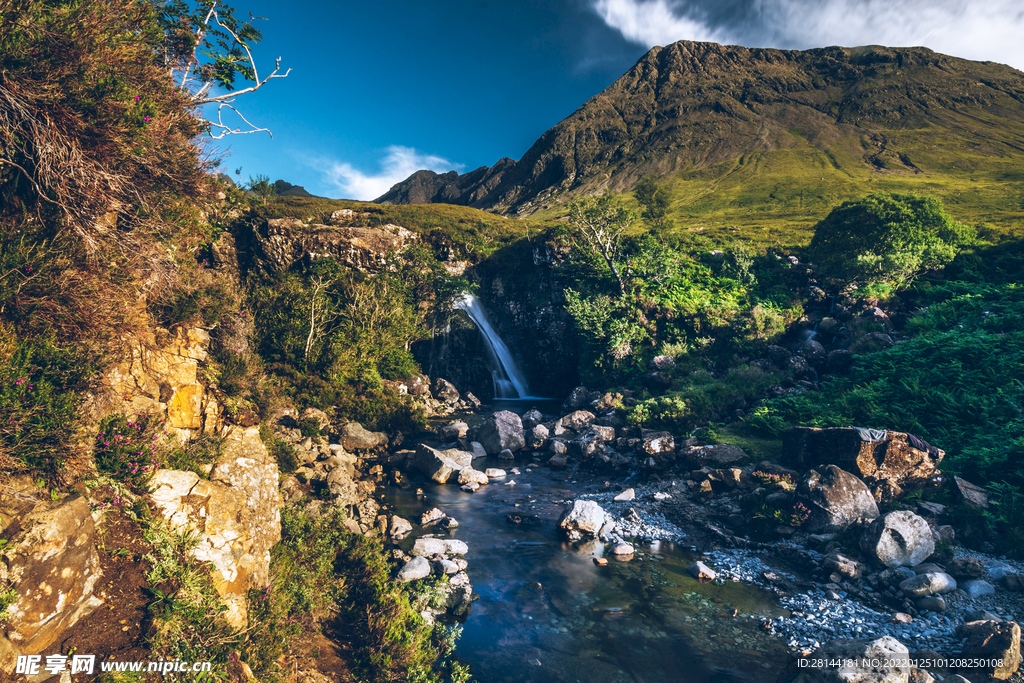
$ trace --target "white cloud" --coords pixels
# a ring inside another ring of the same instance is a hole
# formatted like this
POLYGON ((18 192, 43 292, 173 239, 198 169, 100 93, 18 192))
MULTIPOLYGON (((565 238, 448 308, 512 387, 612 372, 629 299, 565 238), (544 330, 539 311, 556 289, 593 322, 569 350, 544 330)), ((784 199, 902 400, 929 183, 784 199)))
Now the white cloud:
POLYGON ((361 200, 372 200, 384 194, 395 184, 405 179, 416 171, 424 169, 440 172, 463 169, 463 165, 454 163, 439 156, 419 153, 416 149, 398 145, 392 145, 387 148, 385 156, 378 162, 379 172, 372 174, 365 173, 346 162, 331 161, 321 165, 321 169, 325 176, 325 180, 345 198, 361 200))
POLYGON ((1001 62, 1024 69, 1024 41, 1019 40, 1024 28, 1024 8, 1018 0, 992 0, 982 3, 951 0, 752 0, 745 10, 713 22, 692 17, 714 16, 714 0, 592 0, 592 7, 608 26, 620 32, 626 39, 645 46, 664 45, 681 39, 739 43, 744 45, 803 49, 833 45, 852 46, 875 44, 897 47, 925 46, 942 53, 971 59, 1001 62))
POLYGON ((627 40, 650 47, 657 45, 664 45, 684 39, 698 41, 723 42, 725 37, 704 24, 677 13, 665 0, 595 0, 594 9, 608 26, 621 32, 627 40))

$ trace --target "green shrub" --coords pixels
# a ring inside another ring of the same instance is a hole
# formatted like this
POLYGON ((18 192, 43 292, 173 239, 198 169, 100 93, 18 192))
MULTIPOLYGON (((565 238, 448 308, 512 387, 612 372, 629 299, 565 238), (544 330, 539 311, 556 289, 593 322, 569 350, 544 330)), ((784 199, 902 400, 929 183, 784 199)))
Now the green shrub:
POLYGON ((201 323, 205 326, 211 326, 223 320, 229 312, 237 308, 237 299, 230 287, 222 282, 217 282, 193 288, 185 287, 175 290, 170 296, 169 301, 163 304, 154 304, 153 308, 158 320, 165 326, 170 327, 179 324, 194 324, 201 323))
POLYGON ((845 283, 885 283, 899 287, 906 286, 921 271, 936 268, 952 261, 958 249, 974 239, 973 229, 954 220, 947 214, 938 200, 909 194, 874 193, 858 200, 844 202, 816 225, 810 248, 824 275, 845 283))
POLYGON ((109 415, 101 421, 95 443, 94 458, 98 471, 124 483, 137 492, 145 492, 147 483, 159 467, 161 461, 157 451, 162 445, 162 436, 166 436, 162 423, 149 416, 143 415, 130 419, 123 413, 109 415))
POLYGON ((225 437, 209 433, 204 433, 181 446, 176 438, 172 441, 174 445, 162 454, 163 467, 175 470, 192 472, 205 479, 209 478, 208 467, 217 462, 223 453, 226 442, 225 437))

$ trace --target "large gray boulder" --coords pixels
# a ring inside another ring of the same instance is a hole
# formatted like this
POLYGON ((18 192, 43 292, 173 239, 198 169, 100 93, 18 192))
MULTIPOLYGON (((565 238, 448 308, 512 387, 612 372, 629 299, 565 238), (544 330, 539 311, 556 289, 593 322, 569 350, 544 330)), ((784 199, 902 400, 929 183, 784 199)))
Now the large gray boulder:
POLYGON ((422 579, 428 577, 431 572, 431 566, 429 562, 425 557, 417 556, 408 561, 399 571, 397 575, 398 580, 402 582, 407 582, 422 579))
POLYGON ((887 567, 907 566, 912 567, 921 563, 935 551, 935 542, 927 521, 912 512, 906 510, 891 512, 877 519, 868 527, 860 541, 861 550, 869 556, 887 567))
POLYGON ((909 649, 890 635, 873 639, 838 639, 825 643, 813 657, 836 663, 835 667, 807 669, 797 680, 803 683, 908 683, 910 675, 909 649))
POLYGON ((812 533, 843 531, 859 518, 875 519, 879 513, 878 507, 868 487, 856 476, 834 465, 828 465, 817 470, 812 470, 806 474, 797 487, 797 499, 810 510, 810 515, 804 527, 812 533))
POLYGON ((488 418, 479 429, 477 438, 489 455, 495 455, 506 449, 514 452, 525 447, 525 439, 522 421, 519 416, 510 411, 498 411, 488 418))
POLYGON ((419 444, 412 462, 412 466, 438 483, 445 483, 451 478, 452 474, 471 467, 474 454, 456 449, 450 449, 443 451, 437 450, 423 444, 419 444))
POLYGON ((344 425, 341 429, 340 442, 346 451, 371 450, 380 446, 386 446, 388 441, 385 434, 378 432, 371 432, 365 429, 360 423, 355 422, 351 422, 344 425))
POLYGON ((594 501, 586 500, 575 500, 572 509, 563 516, 559 523, 559 527, 569 540, 579 540, 585 538, 595 537, 607 520, 606 512, 594 501))

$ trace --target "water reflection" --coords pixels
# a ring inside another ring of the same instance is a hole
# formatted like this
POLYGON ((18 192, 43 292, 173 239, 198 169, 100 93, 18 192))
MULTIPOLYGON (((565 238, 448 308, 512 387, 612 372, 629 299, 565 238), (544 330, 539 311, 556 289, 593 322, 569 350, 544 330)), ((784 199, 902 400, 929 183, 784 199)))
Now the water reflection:
MULTIPOLYGON (((784 644, 758 628, 760 617, 784 614, 776 599, 765 591, 740 583, 700 584, 683 570, 698 556, 668 543, 640 548, 632 562, 620 562, 611 557, 607 566, 597 567, 592 558, 602 556, 605 548, 598 542, 573 546, 560 541, 555 527, 563 508, 559 501, 572 499, 572 491, 544 470, 526 471, 526 463, 519 464, 523 474, 509 476, 517 485, 507 487, 499 479, 472 495, 452 486, 424 486, 426 499, 418 499, 412 492, 393 489, 388 493, 397 513, 416 521, 422 511, 436 505, 461 523, 451 534, 469 543, 469 573, 479 600, 472 606, 456 654, 471 666, 480 683, 694 683, 738 681, 776 682, 786 665, 784 644), (510 515, 531 523, 510 521, 510 515)), ((509 461, 477 462, 474 467, 511 467, 509 461)))

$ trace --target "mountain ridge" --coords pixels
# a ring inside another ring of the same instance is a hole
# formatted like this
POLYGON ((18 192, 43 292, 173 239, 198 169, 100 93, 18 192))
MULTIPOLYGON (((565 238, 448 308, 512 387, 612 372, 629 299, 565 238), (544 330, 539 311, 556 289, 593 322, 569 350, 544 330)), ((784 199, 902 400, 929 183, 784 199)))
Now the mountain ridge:
POLYGON ((529 215, 564 197, 606 191, 626 191, 643 175, 668 176, 705 169, 754 154, 798 150, 817 151, 841 174, 917 175, 967 172, 985 159, 1024 170, 1024 73, 1004 65, 949 57, 925 48, 829 47, 803 51, 744 47, 684 41, 652 49, 618 80, 543 134, 518 162, 507 158, 463 174, 418 171, 374 201, 381 203, 454 203, 502 213, 529 215))

